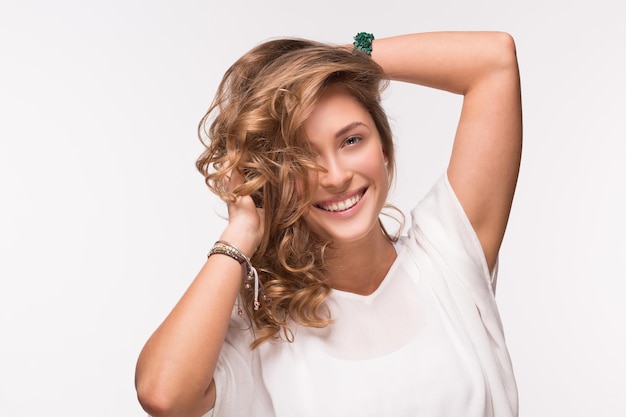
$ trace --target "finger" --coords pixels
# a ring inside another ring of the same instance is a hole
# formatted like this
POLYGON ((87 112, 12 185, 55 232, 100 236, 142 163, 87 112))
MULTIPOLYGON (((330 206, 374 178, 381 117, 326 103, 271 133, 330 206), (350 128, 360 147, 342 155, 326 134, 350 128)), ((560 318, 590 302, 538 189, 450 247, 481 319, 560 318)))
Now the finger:
POLYGON ((231 169, 226 175, 224 179, 226 187, 225 187, 228 192, 233 192, 236 188, 244 183, 243 177, 237 169, 231 169))

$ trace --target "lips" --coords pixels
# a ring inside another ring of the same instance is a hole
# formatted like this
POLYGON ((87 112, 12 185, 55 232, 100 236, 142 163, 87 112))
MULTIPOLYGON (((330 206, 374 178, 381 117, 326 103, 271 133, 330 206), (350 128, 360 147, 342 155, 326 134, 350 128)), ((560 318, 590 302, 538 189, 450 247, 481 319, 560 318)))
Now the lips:
POLYGON ((341 197, 341 200, 333 199, 335 200, 329 200, 313 204, 314 206, 320 209, 331 212, 340 212, 345 211, 353 207, 360 201, 364 194, 367 189, 363 188, 356 193, 348 197, 341 197))

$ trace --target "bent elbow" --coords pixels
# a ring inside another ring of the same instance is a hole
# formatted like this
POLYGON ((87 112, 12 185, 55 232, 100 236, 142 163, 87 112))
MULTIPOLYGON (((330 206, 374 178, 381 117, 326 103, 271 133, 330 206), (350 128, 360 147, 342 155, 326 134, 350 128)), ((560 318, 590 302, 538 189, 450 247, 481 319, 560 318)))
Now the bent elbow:
POLYGON ((180 415, 180 406, 172 392, 172 390, 162 384, 154 383, 143 383, 139 380, 136 386, 137 398, 142 408, 152 417, 170 417, 180 415))
POLYGON ((518 67, 517 56, 517 51, 515 41, 512 35, 506 32, 493 32, 493 49, 495 52, 495 59, 497 59, 498 67, 505 69, 514 69, 516 72, 518 67))
POLYGON ((138 380, 136 386, 137 398, 141 406, 150 417, 177 417, 193 415, 200 415, 207 412, 215 403, 215 386, 213 380, 205 392, 193 394, 194 390, 191 388, 181 388, 181 384, 173 384, 158 382, 151 382, 138 380))

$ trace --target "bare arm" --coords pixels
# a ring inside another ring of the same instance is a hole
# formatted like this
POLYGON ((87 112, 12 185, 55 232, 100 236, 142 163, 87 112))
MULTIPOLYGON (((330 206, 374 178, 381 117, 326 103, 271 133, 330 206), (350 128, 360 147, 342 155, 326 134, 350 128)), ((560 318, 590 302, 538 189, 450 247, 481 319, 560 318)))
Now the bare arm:
MULTIPOLYGON (((139 400, 146 411, 153 416, 200 416, 213 407, 215 402, 215 387, 212 378, 227 330, 231 313, 241 284, 242 266, 232 258, 222 255, 214 255, 209 258, 195 279, 173 310, 146 343, 139 357, 136 370, 136 387, 139 400)), ((220 237, 242 250, 247 256, 251 256, 260 241, 263 228, 261 215, 250 197, 240 197, 236 203, 229 204, 229 224, 220 237)))
POLYGON ((465 96, 448 169, 448 178, 479 238, 490 269, 494 266, 506 227, 516 184, 521 156, 522 128, 520 82, 514 42, 509 34, 497 32, 443 32, 407 35, 383 39, 374 41, 372 57, 383 69, 390 79, 408 82, 453 92, 465 96))

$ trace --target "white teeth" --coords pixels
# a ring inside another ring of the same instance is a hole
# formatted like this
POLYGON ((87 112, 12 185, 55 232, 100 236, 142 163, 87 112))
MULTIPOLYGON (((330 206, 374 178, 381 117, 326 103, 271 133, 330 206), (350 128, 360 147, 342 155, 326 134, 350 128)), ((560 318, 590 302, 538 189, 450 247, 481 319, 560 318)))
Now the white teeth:
POLYGON ((353 197, 340 202, 317 206, 325 210, 334 212, 347 210, 355 205, 361 200, 362 194, 360 194, 353 197))

